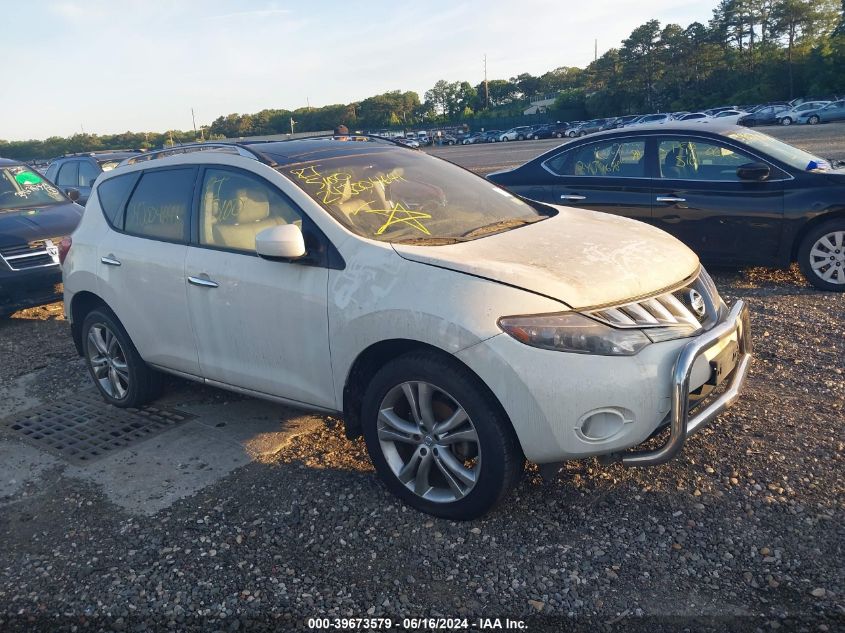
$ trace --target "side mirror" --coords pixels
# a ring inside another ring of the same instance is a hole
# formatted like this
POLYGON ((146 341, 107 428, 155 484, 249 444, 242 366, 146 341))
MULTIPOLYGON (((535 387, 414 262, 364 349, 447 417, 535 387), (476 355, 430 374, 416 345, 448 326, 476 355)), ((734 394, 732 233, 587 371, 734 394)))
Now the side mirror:
POLYGON ((297 259, 303 257, 306 253, 304 239, 301 229, 296 224, 286 224, 265 229, 256 234, 256 251, 259 256, 271 259, 297 259))
POLYGON ((80 193, 77 189, 69 188, 65 192, 69 199, 73 202, 77 202, 80 197, 80 193))
POLYGON ((753 162, 740 166, 737 170, 737 177, 742 180, 751 181, 763 181, 769 178, 771 171, 769 166, 763 163, 757 162, 753 162))

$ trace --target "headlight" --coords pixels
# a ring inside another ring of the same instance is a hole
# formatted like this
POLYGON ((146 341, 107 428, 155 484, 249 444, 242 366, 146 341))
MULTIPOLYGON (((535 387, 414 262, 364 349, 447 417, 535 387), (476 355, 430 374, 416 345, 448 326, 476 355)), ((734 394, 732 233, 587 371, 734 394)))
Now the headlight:
POLYGON ((652 341, 639 329, 617 329, 593 320, 574 312, 542 315, 505 317, 498 320, 499 327, 510 336, 527 345, 540 348, 558 351, 615 356, 620 355, 634 355, 652 341))

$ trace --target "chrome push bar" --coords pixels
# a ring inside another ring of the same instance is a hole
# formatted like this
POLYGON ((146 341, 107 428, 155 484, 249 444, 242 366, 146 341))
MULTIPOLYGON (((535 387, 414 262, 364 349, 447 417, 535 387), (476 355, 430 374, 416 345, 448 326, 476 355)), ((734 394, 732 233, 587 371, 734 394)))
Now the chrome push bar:
POLYGON ((749 311, 744 301, 738 300, 725 320, 707 332, 690 341, 681 351, 674 365, 672 379, 670 423, 670 433, 668 441, 658 449, 647 451, 631 451, 620 454, 622 464, 628 466, 651 466, 667 462, 679 453, 688 437, 705 426, 736 401, 747 376, 752 356, 749 311), (726 388, 714 401, 693 416, 689 417, 689 386, 691 373, 695 360, 719 342, 731 336, 737 332, 739 357, 726 388))

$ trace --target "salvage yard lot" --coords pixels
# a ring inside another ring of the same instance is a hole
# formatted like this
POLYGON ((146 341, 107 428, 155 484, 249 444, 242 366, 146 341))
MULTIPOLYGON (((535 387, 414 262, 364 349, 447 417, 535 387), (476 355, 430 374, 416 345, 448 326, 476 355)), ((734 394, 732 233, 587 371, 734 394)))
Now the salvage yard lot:
MULTIPOLYGON (((654 616, 719 616, 699 622, 700 630, 798 628, 833 631, 845 625, 845 457, 845 296, 813 290, 797 271, 711 270, 725 300, 746 299, 751 307, 755 357, 746 390, 736 406, 688 443, 678 460, 647 470, 601 467, 594 461, 571 463, 555 481, 543 481, 533 466, 501 508, 481 520, 463 523, 434 519, 405 508, 377 482, 361 440, 345 440, 341 422, 172 379, 159 406, 193 416, 155 435, 111 450, 83 465, 0 422, 0 630, 55 624, 142 630, 141 625, 203 630, 251 630, 267 623, 295 630, 309 617, 497 617, 527 618, 530 630, 560 630, 564 624, 609 623, 650 631, 682 622, 654 616)), ((0 417, 8 420, 48 404, 70 412, 92 388, 57 305, 21 312, 0 323, 0 417)), ((482 173, 524 161, 558 142, 528 142, 433 150, 482 173)), ((767 130, 823 156, 842 158, 843 125, 767 130), (838 128, 838 148, 827 147, 838 128), (784 136, 802 131, 804 142, 784 136)))

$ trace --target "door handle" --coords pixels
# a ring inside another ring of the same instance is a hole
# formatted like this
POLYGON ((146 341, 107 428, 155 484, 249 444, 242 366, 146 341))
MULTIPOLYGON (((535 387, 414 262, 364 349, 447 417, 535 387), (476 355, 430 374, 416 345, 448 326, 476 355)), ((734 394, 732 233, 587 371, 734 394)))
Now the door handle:
POLYGON ((575 194, 564 194, 560 196, 560 200, 571 201, 581 201, 586 199, 586 196, 579 195, 575 194))
POLYGON ((672 196, 659 196, 656 198, 656 202, 669 203, 681 203, 686 202, 686 199, 684 198, 672 196))
POLYGON ((202 287, 213 288, 218 288, 219 284, 207 278, 203 278, 199 277, 189 276, 188 280, 190 284, 202 287))
POLYGON ((667 223, 678 223, 682 221, 682 220, 681 216, 677 215, 669 215, 665 216, 663 216, 659 219, 667 223))
POLYGON ((111 255, 101 257, 101 263, 106 265, 113 266, 121 266, 121 262, 115 258, 111 255))

